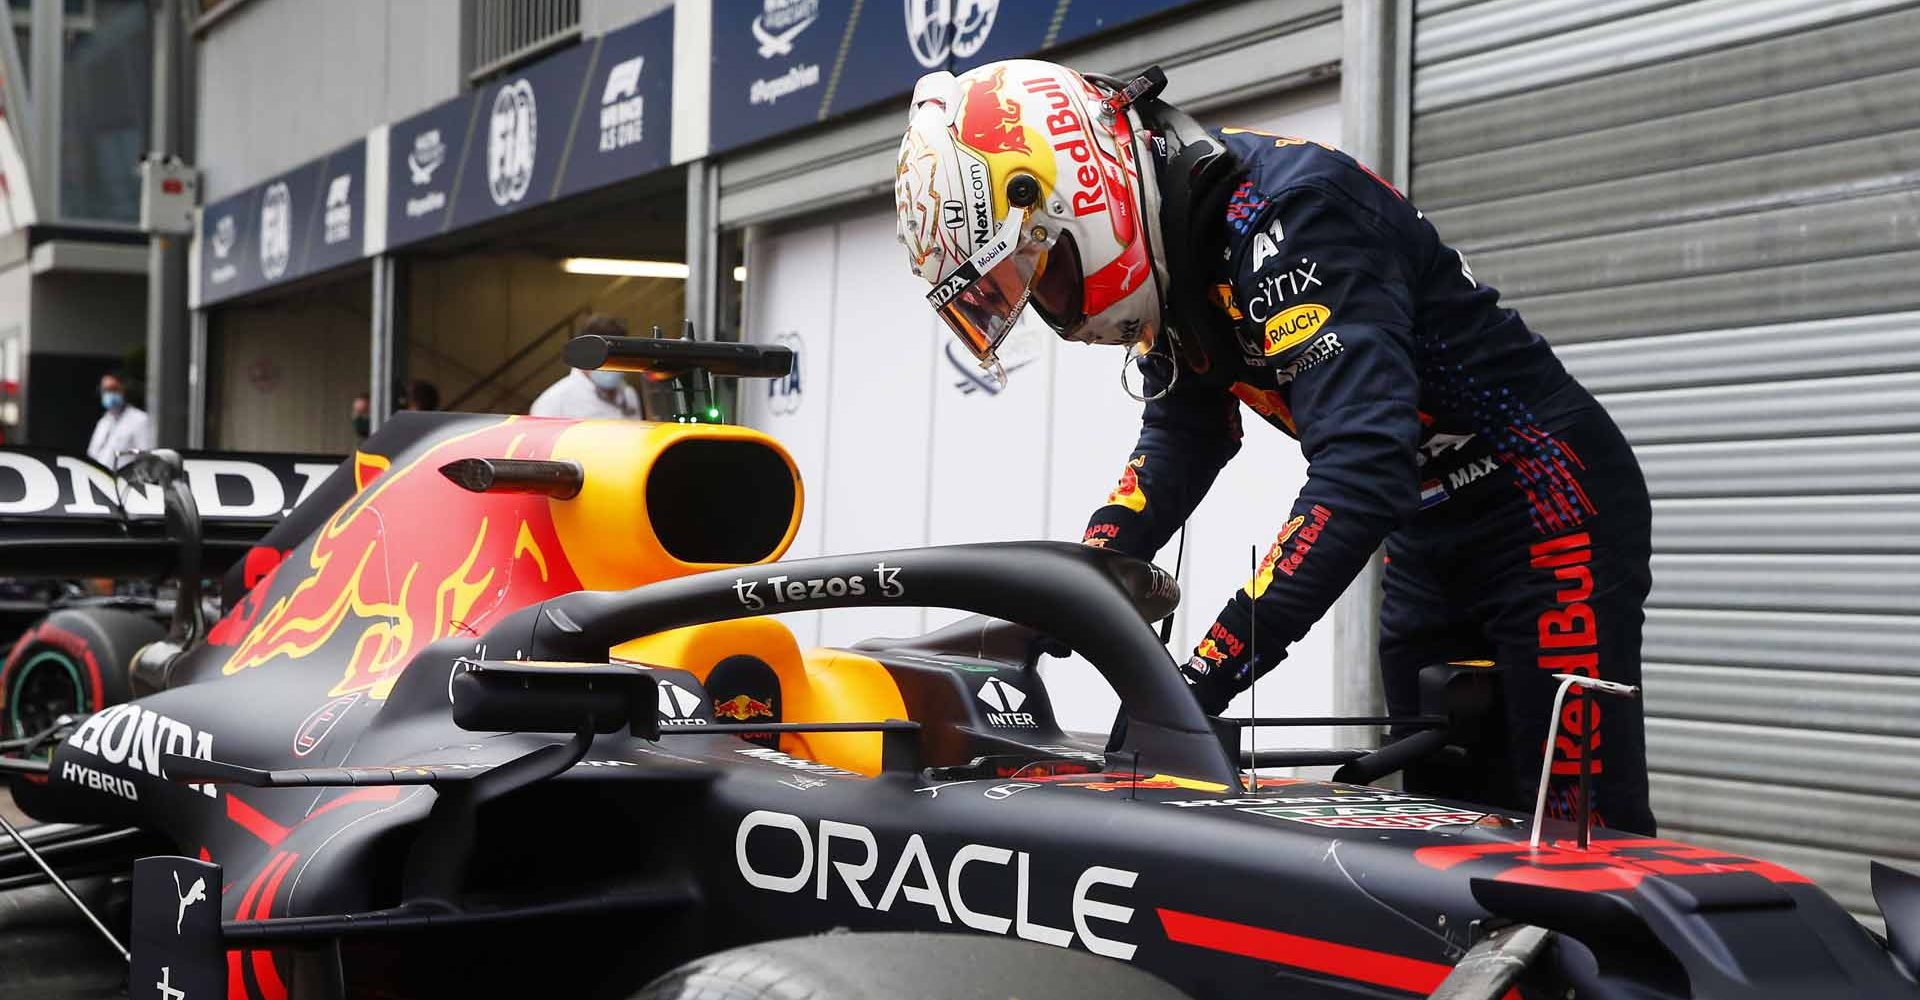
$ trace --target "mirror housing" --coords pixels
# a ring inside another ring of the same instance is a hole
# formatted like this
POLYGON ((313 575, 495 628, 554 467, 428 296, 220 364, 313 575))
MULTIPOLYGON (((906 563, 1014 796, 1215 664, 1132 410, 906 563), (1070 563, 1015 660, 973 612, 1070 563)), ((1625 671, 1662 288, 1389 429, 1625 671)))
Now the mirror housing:
POLYGON ((653 740, 659 737, 657 681, 645 670, 625 665, 472 660, 463 658, 455 662, 457 671, 450 683, 453 722, 463 730, 484 732, 613 733, 625 728, 635 737, 653 740))

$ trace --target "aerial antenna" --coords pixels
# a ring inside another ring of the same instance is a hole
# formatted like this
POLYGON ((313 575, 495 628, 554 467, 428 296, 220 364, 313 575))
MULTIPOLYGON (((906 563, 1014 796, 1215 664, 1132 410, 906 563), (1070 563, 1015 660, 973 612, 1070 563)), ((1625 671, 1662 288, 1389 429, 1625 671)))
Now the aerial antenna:
MULTIPOLYGON (((1250 735, 1249 760, 1252 777, 1252 791, 1257 794, 1260 787, 1257 758, 1259 715, 1257 704, 1257 621, 1258 617, 1257 608, 1250 607, 1250 618, 1248 648, 1249 654, 1247 667, 1250 677, 1249 691, 1250 697, 1250 712, 1252 717, 1249 721, 1250 735)), ((1250 545, 1250 582, 1258 575, 1258 545, 1250 545)))
POLYGON ((1550 723, 1537 792, 1529 849, 1537 851, 1541 842, 1552 763, 1564 701, 1570 688, 1579 687, 1581 700, 1578 706, 1582 723, 1580 785, 1579 789, 1577 845, 1582 851, 1588 847, 1591 829, 1589 759, 1591 755, 1592 695, 1601 693, 1630 698, 1638 696, 1640 687, 1571 673, 1555 673, 1552 677, 1561 681, 1552 704, 1550 723))

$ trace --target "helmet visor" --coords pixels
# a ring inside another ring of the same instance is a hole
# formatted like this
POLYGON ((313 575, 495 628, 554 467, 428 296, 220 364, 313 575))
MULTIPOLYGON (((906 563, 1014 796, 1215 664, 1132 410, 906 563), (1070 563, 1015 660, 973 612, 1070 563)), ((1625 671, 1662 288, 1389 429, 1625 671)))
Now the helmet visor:
POLYGON ((952 274, 936 284, 926 297, 943 321, 984 366, 994 363, 996 349, 1009 333, 1031 296, 1035 278, 1044 268, 1052 240, 1020 240, 1026 212, 1019 209, 1010 212, 995 237, 952 274))
POLYGON ((1083 273, 1076 243, 1071 233, 1063 231, 1050 251, 1032 288, 1031 303, 1037 313, 1055 332, 1068 339, 1087 320, 1083 312, 1083 273))

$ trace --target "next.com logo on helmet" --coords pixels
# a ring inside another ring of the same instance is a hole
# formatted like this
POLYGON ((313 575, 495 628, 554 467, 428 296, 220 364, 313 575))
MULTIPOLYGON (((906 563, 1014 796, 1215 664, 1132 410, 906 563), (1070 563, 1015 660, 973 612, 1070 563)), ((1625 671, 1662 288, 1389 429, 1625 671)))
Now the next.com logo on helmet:
POLYGON ((1025 154, 1031 153, 1022 122, 1021 106, 1003 92, 1005 71, 1003 66, 988 77, 975 79, 969 83, 957 121, 961 141, 972 148, 987 153, 1019 152, 1025 154))

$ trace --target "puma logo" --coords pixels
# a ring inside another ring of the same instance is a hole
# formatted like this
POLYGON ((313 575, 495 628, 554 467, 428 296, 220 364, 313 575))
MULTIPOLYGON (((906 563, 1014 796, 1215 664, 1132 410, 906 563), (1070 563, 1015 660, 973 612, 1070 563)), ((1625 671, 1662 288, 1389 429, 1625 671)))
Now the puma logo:
POLYGON ((179 899, 179 903, 176 920, 176 935, 181 932, 185 912, 193 903, 206 900, 206 883, 204 877, 196 879, 190 888, 183 892, 180 887, 179 871, 174 871, 173 875, 176 886, 176 894, 179 899))

